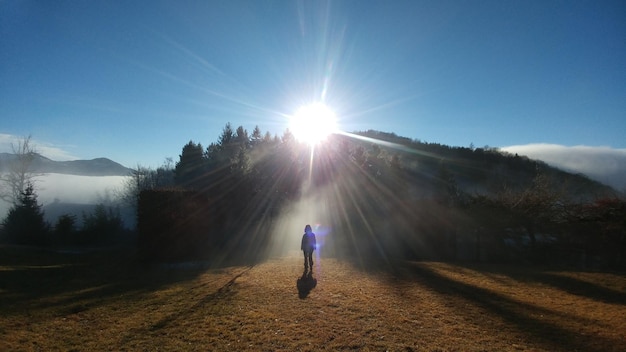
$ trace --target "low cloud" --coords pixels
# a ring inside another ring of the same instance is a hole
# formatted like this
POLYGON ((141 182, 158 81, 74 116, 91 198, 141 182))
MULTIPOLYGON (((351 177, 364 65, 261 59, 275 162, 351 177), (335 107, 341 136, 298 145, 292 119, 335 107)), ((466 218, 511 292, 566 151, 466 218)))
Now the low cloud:
MULTIPOLYGON (((117 197, 123 189, 128 176, 83 176, 60 174, 46 174, 35 178, 35 191, 38 197, 38 203, 45 206, 55 203, 78 204, 110 204, 115 202, 117 197)), ((10 204, 0 201, 0 213, 1 219, 4 219, 10 207, 10 204)))
POLYGON ((48 204, 52 202, 59 201, 65 203, 90 204, 105 203, 111 202, 122 190, 128 176, 84 176, 60 174, 46 174, 37 178, 36 188, 38 195, 38 200, 43 204, 48 204))
POLYGON ((551 144, 529 144, 504 147, 500 149, 509 153, 528 156, 529 158, 543 161, 550 165, 569 172, 584 174, 590 178, 608 185, 619 191, 626 191, 626 149, 616 149, 608 147, 574 146, 566 146, 551 144))
MULTIPOLYGON (((69 152, 58 146, 31 138, 31 145, 36 152, 50 159, 57 161, 77 160, 80 159, 69 152)), ((16 149, 21 141, 22 143, 27 136, 17 136, 9 134, 4 134, 0 133, 0 152, 10 153, 14 153, 14 146, 16 149)))

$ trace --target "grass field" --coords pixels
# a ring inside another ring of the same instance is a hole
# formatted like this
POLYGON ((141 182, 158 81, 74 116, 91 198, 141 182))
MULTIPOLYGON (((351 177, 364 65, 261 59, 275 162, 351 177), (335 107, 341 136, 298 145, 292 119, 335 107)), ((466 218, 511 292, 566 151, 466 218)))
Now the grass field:
POLYGON ((313 279, 301 280, 302 263, 298 252, 252 266, 235 266, 213 269, 199 265, 143 265, 135 262, 132 253, 116 250, 81 253, 63 253, 26 248, 0 247, 0 351, 312 351, 316 350, 399 351, 624 351, 626 347, 626 277, 622 274, 542 270, 536 268, 487 265, 466 265, 432 262, 406 263, 392 271, 357 269, 348 262, 327 258, 317 259, 313 279))

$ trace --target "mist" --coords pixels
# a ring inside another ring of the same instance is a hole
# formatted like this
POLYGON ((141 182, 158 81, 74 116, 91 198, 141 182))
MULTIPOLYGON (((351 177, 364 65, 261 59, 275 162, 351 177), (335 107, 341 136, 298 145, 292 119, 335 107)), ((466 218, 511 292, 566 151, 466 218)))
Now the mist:
POLYGON ((269 252, 273 256, 279 256, 294 252, 300 251, 301 238, 304 233, 304 229, 307 224, 312 226, 313 231, 316 235, 317 243, 317 249, 314 255, 319 256, 324 250, 324 246, 329 240, 329 236, 332 236, 331 219, 331 208, 325 190, 317 190, 314 192, 310 186, 304 186, 304 191, 302 197, 297 201, 291 203, 282 210, 272 229, 271 251, 269 252))
MULTIPOLYGON (((107 205, 111 205, 115 203, 118 195, 122 192, 125 182, 128 176, 83 176, 51 173, 42 175, 35 178, 35 191, 38 197, 38 203, 44 207, 54 203, 59 204, 67 204, 69 210, 69 205, 93 205, 101 203, 107 205)), ((0 215, 5 218, 11 205, 5 202, 0 202, 0 215)), ((46 219, 51 222, 55 221, 47 216, 46 219)))
POLYGON ((124 183, 128 176, 83 176, 60 174, 47 174, 39 179, 36 185, 40 203, 44 205, 53 202, 74 203, 81 204, 94 204, 106 201, 112 201, 118 193, 122 191, 124 183))
POLYGON ((610 186, 619 191, 626 192, 626 149, 615 149, 607 147, 574 146, 570 147, 566 146, 551 144, 531 144, 527 145, 520 145, 501 148, 504 151, 514 154, 524 155, 530 158, 543 161, 550 165, 569 172, 584 174, 590 178, 610 186))

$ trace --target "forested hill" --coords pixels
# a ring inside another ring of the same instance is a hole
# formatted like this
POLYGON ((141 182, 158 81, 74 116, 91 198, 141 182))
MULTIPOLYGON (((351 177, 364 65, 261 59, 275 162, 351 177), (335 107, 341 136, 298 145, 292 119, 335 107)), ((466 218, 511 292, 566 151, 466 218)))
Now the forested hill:
MULTIPOLYGON (((323 251, 330 255, 381 259, 445 259, 510 260, 551 260, 562 247, 591 252, 605 259, 608 266, 623 267, 622 252, 612 250, 623 245, 623 215, 626 208, 613 189, 583 176, 565 172, 522 156, 506 154, 491 148, 462 148, 422 142, 377 131, 335 134, 313 147, 297 140, 287 129, 281 137, 261 133, 257 126, 251 135, 241 126, 234 130, 228 123, 218 140, 206 147, 192 141, 184 146, 169 182, 164 168, 148 174, 135 174, 139 188, 148 188, 139 194, 138 213, 139 242, 142 255, 153 260, 183 260, 194 255, 227 257, 236 255, 259 256, 284 248, 297 248, 297 243, 289 244, 289 239, 308 222, 331 230, 323 251), (562 245, 542 252, 544 233, 562 245), (529 253, 517 253, 524 243, 530 243, 529 253), (184 238, 173 229, 185 229, 184 238), (511 241, 520 245, 508 246, 511 241)), ((568 251, 561 260, 570 260, 568 251)))
MULTIPOLYGON (((183 187, 209 190, 216 186, 230 183, 239 180, 236 189, 251 191, 260 197, 267 191, 267 198, 273 198, 280 194, 281 199, 297 197, 308 173, 315 185, 337 184, 339 179, 358 179, 366 176, 378 186, 394 192, 402 192, 407 199, 427 199, 451 197, 459 201, 465 196, 481 195, 491 197, 512 192, 518 193, 531 189, 549 189, 560 201, 587 202, 620 195, 614 189, 580 174, 574 174, 552 167, 544 162, 517 155, 512 155, 494 148, 454 147, 433 143, 427 143, 390 133, 371 130, 363 132, 335 134, 316 146, 312 156, 306 143, 299 143, 287 129, 281 138, 262 133, 257 127, 250 137, 242 125, 234 131, 228 123, 220 138, 205 149, 201 144, 191 141, 183 147, 174 171, 176 184, 183 187)), ((219 187, 211 191, 223 192, 224 188, 219 187)))
POLYGON ((618 193, 613 188, 593 180, 582 174, 574 174, 553 167, 541 161, 518 155, 506 153, 495 148, 453 147, 435 143, 428 143, 404 137, 391 133, 369 130, 353 134, 361 138, 341 136, 342 142, 353 146, 353 156, 358 163, 363 163, 374 172, 381 174, 385 166, 398 166, 411 175, 415 183, 424 186, 423 192, 428 192, 434 184, 443 181, 450 183, 460 191, 472 194, 483 194, 490 195, 507 190, 519 191, 528 188, 538 175, 542 175, 574 201, 589 201, 594 199, 614 196, 618 193))

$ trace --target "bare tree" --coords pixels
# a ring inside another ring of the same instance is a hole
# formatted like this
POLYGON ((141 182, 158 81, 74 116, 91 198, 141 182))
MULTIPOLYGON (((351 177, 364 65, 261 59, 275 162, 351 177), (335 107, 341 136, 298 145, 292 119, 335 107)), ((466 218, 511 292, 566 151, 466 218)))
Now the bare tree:
POLYGON ((140 165, 137 166, 125 181, 123 188, 119 197, 125 204, 133 208, 136 207, 139 195, 144 190, 151 190, 166 187, 170 187, 174 185, 174 168, 172 158, 166 158, 163 165, 154 170, 148 167, 144 167, 140 165))
POLYGON ((32 143, 30 135, 17 142, 17 145, 13 143, 11 145, 13 153, 12 157, 7 160, 5 171, 0 174, 0 199, 15 205, 26 188, 28 184, 34 184, 35 179, 38 175, 33 172, 32 165, 36 155, 36 150, 32 143))
POLYGON ((545 174, 537 174, 529 187, 520 191, 505 190, 497 195, 497 199, 511 214, 513 223, 518 225, 525 229, 529 237, 530 243, 531 251, 534 252, 537 242, 536 236, 540 228, 560 220, 564 215, 564 205, 567 201, 562 185, 557 184, 545 174))

